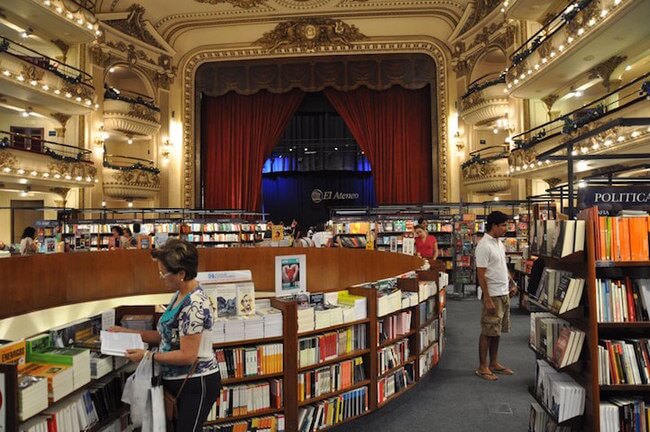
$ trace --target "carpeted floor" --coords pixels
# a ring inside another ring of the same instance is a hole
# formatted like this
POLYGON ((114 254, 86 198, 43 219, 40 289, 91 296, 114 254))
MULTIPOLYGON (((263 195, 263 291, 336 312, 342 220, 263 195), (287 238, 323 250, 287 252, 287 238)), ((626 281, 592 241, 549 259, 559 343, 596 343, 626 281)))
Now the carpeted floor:
POLYGON ((497 382, 489 382, 475 376, 474 372, 477 367, 480 305, 478 300, 451 301, 447 301, 447 346, 439 365, 413 389, 376 412, 336 428, 333 432, 362 432, 366 431, 387 432, 427 432, 431 431, 478 432, 494 431, 503 432, 523 432, 527 430, 529 410, 531 398, 527 392, 527 386, 534 382, 535 366, 535 355, 528 349, 529 315, 518 311, 516 307, 512 307, 512 332, 502 337, 498 361, 516 371, 514 376, 500 376, 497 382))

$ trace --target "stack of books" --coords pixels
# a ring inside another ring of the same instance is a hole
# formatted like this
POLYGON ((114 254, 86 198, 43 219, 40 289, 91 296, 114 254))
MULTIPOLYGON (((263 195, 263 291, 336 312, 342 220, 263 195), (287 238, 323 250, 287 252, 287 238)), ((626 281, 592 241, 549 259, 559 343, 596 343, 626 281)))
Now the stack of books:
POLYGON ((248 419, 216 425, 204 425, 202 430, 205 432, 246 432, 250 431, 283 432, 285 431, 285 422, 283 414, 277 414, 273 416, 267 416, 248 419))
POLYGON ((311 306, 298 306, 297 316, 298 326, 298 333, 301 333, 315 330, 315 317, 314 308, 311 306))
POLYGON ((367 324, 360 324, 348 328, 315 336, 302 338, 298 339, 298 353, 299 367, 304 367, 345 355, 354 351, 367 348, 366 341, 367 324))
POLYGON ((72 348, 57 348, 52 346, 51 339, 49 334, 42 334, 26 340, 26 349, 27 361, 31 362, 48 364, 53 365, 63 365, 71 367, 73 375, 73 384, 75 390, 90 382, 91 377, 90 364, 90 351, 86 349, 72 348))
POLYGON ((537 254, 562 258, 577 252, 583 251, 585 246, 586 221, 582 220, 537 220, 534 226, 535 230, 532 234, 532 243, 530 249, 533 254, 537 254))
POLYGON ((409 385, 413 383, 413 364, 408 364, 403 367, 393 372, 382 378, 378 379, 377 383, 378 389, 378 403, 381 403, 393 395, 401 391, 409 385))
POLYGON ((113 356, 106 355, 95 352, 91 352, 90 355, 91 379, 97 379, 102 377, 114 370, 113 356))
POLYGON ((378 342, 380 343, 386 340, 393 339, 408 333, 411 329, 412 313, 410 310, 406 310, 388 317, 377 320, 378 334, 378 342))
POLYGON ((559 432, 573 432, 570 426, 557 426, 554 421, 542 407, 535 401, 531 403, 531 408, 529 420, 528 432, 546 432, 550 431, 559 432))
POLYGON ((29 363, 20 371, 23 374, 46 379, 48 384, 48 400, 50 404, 56 402, 74 391, 73 376, 73 368, 61 365, 51 365, 45 364, 29 363))
POLYGON ((245 317, 231 317, 224 320, 224 328, 223 326, 224 334, 224 342, 230 342, 242 340, 245 340, 246 336, 245 327, 245 317))
POLYGON ((48 384, 46 379, 25 374, 19 368, 18 375, 18 417, 20 421, 24 421, 29 418, 42 411, 48 407, 48 384))
POLYGON ((650 279, 632 279, 626 277, 622 279, 596 279, 596 294, 598 322, 625 322, 648 321, 650 318, 650 279))
POLYGON ((402 297, 402 301, 401 308, 403 309, 408 308, 412 306, 416 306, 418 304, 419 300, 419 296, 417 292, 402 291, 401 295, 402 297))
POLYGON ((419 330, 420 336, 419 340, 420 342, 420 350, 423 350, 434 342, 438 340, 438 320, 434 320, 429 324, 425 327, 419 330))
POLYGON ((314 405, 310 405, 300 408, 298 415, 298 431, 315 431, 344 421, 349 418, 359 416, 368 410, 368 387, 362 387, 325 400, 314 405))
POLYGON ((536 390, 537 400, 542 403, 554 414, 555 418, 558 422, 563 422, 584 413, 586 394, 584 387, 580 386, 574 379, 567 374, 558 372, 542 360, 537 360, 537 369, 536 390))
POLYGON ((265 338, 276 337, 282 336, 283 320, 281 311, 275 308, 269 307, 265 307, 256 309, 256 314, 262 317, 263 323, 263 333, 265 338))
POLYGON ((265 337, 264 328, 264 321, 262 317, 258 315, 249 316, 243 317, 244 327, 244 339, 247 340, 256 339, 260 339, 265 337))
POLYGON ((219 364, 219 368, 222 379, 237 378, 241 378, 260 374, 263 375, 282 372, 283 368, 283 344, 268 344, 243 348, 219 349, 215 350, 215 356, 219 364))
POLYGON ((439 343, 435 343, 424 352, 420 354, 419 361, 419 367, 418 369, 419 373, 419 377, 423 376, 434 366, 438 363, 439 359, 439 343))
MULTIPOLYGON (((337 292, 337 300, 339 305, 346 306, 352 308, 352 317, 351 321, 362 320, 367 318, 367 299, 364 297, 350 294, 347 290, 337 292)), ((345 322, 351 322, 346 319, 345 322)))
POLYGON ((601 260, 624 261, 646 261, 650 259, 649 254, 649 249, 648 236, 650 221, 646 212, 641 212, 642 216, 636 214, 617 216, 619 217, 599 216, 596 218, 597 223, 595 240, 596 248, 596 259, 601 260))
POLYGON ((432 297, 424 301, 419 304, 419 325, 421 326, 428 321, 434 317, 437 311, 436 306, 436 297, 432 297))
POLYGON ((601 340, 598 347, 599 357, 599 384, 604 385, 617 385, 621 384, 642 385, 650 384, 650 340, 646 339, 640 339, 636 340, 601 340))
POLYGON ((418 290, 419 302, 422 302, 434 295, 437 294, 437 285, 435 281, 420 281, 418 285, 418 290))
POLYGON ((648 431, 650 427, 650 404, 642 399, 637 397, 634 398, 626 397, 608 400, 600 403, 600 428, 601 432, 637 431, 641 432, 648 431))
POLYGON ((387 371, 404 363, 408 359, 410 354, 409 345, 409 339, 404 339, 396 343, 378 350, 378 362, 379 374, 382 374, 387 371))
POLYGON ((300 402, 326 394, 348 388, 359 382, 365 380, 365 370, 362 356, 332 365, 323 367, 306 372, 298 374, 298 401, 300 402))
POLYGON ((282 379, 271 379, 265 382, 232 386, 224 386, 221 388, 220 397, 213 407, 208 417, 207 421, 212 421, 223 418, 248 414, 272 408, 282 408, 282 379))

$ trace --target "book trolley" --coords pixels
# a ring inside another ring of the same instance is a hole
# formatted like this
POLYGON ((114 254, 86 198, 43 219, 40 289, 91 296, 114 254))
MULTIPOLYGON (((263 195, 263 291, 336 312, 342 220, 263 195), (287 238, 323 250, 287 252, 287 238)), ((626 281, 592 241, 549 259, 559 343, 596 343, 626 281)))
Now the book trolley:
MULTIPOLYGON (((281 385, 280 398, 273 397, 268 407, 254 411, 229 413, 228 417, 208 418, 204 431, 223 431, 235 422, 276 417, 275 427, 283 425, 285 431, 294 432, 300 430, 320 408, 334 410, 327 418, 321 414, 320 431, 380 409, 415 386, 438 363, 444 347, 446 310, 445 290, 438 285, 445 263, 435 261, 429 270, 420 271, 421 260, 414 257, 384 252, 341 249, 306 249, 310 292, 348 290, 351 295, 366 298, 367 317, 361 320, 299 333, 298 328, 298 301, 272 297, 271 305, 282 312, 282 336, 259 339, 215 343, 214 350, 251 349, 270 344, 282 344, 281 370, 249 376, 231 377, 222 380, 223 387, 266 385, 281 385), (351 328, 362 329, 365 346, 309 365, 299 365, 299 339, 345 331, 351 328), (305 398, 299 398, 299 376, 330 367, 337 367, 349 361, 362 368, 353 380, 335 390, 305 398), (378 281, 406 274, 396 279, 399 292, 411 292, 415 301, 379 316, 379 294, 372 282, 369 286, 366 279, 378 281), (401 314, 409 314, 409 327, 393 338, 380 333, 380 322, 394 319, 401 314), (408 355, 396 362, 380 364, 385 349, 397 351, 397 347, 407 348, 408 355), (431 287, 435 282, 435 289, 427 288, 424 299, 421 283, 431 287), (355 263, 356 274, 343 270, 352 268, 350 263, 355 263)), ((81 260, 75 286, 66 286, 65 275, 54 276, 44 290, 56 294, 45 298, 38 296, 11 296, 5 284, 2 288, 3 297, 12 298, 0 308, 0 317, 7 318, 28 312, 72 303, 139 294, 159 293, 161 287, 147 251, 131 250, 85 254, 62 254, 25 257, 9 265, 9 260, 0 261, 0 269, 15 277, 25 268, 39 264, 37 274, 17 279, 10 292, 29 288, 39 277, 40 273, 81 260), (108 271, 115 266, 131 267, 141 269, 137 274, 128 274, 119 281, 111 280, 108 271), (95 271, 95 285, 85 290, 80 286, 93 277, 90 261, 103 262, 105 270, 95 271)), ((295 249, 271 248, 200 249, 200 270, 224 270, 248 267, 252 272, 255 285, 260 293, 272 288, 274 256, 295 253, 295 249)), ((18 420, 17 366, 0 364, 0 370, 5 386, 8 432, 19 431, 24 423, 18 420)), ((88 429, 97 432, 110 423, 126 418, 128 406, 122 405, 88 429)), ((116 309, 116 321, 126 314, 154 313, 154 306, 121 306, 116 309)), ((94 379, 87 385, 49 406, 45 412, 77 395, 79 391, 98 385, 94 379)), ((129 370, 127 365, 111 373, 123 379, 129 370)))

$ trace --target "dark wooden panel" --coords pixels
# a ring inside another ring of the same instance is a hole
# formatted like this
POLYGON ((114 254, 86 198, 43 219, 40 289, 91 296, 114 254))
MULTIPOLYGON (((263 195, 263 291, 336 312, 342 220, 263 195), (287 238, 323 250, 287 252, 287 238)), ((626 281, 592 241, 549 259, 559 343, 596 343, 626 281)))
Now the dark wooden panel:
MULTIPOLYGON (((0 286, 0 319, 49 308, 83 302, 134 295, 164 293, 164 287, 159 278, 157 267, 148 250, 121 250, 113 251, 42 255, 0 259, 0 276, 3 282, 0 286)), ((416 269, 421 265, 421 260, 411 256, 386 252, 330 248, 242 248, 216 249, 200 249, 199 271, 251 269, 257 291, 274 291, 275 256, 307 254, 307 272, 308 290, 313 292, 339 290, 361 283, 390 277, 416 269)))

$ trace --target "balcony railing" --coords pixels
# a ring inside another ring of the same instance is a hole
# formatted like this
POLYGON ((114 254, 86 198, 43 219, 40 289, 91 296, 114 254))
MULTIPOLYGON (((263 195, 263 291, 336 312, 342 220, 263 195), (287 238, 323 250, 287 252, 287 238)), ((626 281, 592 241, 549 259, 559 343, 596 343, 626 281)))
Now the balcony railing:
POLYGON ((157 168, 152 160, 120 155, 105 154, 103 165, 104 167, 121 171, 132 171, 139 170, 149 172, 155 174, 159 174, 160 170, 157 168))
POLYGON ((511 184, 508 162, 509 152, 506 146, 490 146, 470 153, 470 158, 465 162, 461 166, 464 184, 468 191, 481 194, 491 194, 505 191, 509 189, 511 184))
POLYGON ((647 98, 650 92, 650 73, 646 73, 633 81, 569 113, 512 137, 516 149, 528 149, 542 142, 563 134, 567 134, 600 118, 618 111, 647 98), (615 94, 619 94, 615 101, 608 100, 615 94))
POLYGON ((105 89, 104 98, 107 99, 116 100, 143 106, 147 108, 156 112, 160 112, 160 108, 154 102, 153 98, 134 92, 126 91, 122 91, 115 88, 106 86, 105 89))
POLYGON ((10 132, 0 130, 0 148, 9 148, 43 154, 48 156, 54 159, 66 162, 91 162, 91 151, 83 148, 49 141, 37 136, 33 136, 10 132))
POLYGON ((580 0, 570 2, 565 9, 555 16, 545 25, 514 51, 510 58, 512 62, 512 66, 516 66, 522 62, 534 52, 545 40, 550 38, 558 32, 563 27, 574 19, 579 12, 587 7, 593 0, 580 0))
POLYGON ((473 94, 481 91, 487 88, 500 84, 506 84, 506 76, 505 72, 496 76, 492 74, 485 75, 477 79, 470 84, 465 94, 460 98, 464 100, 468 98, 473 94))
POLYGON ((77 68, 51 58, 21 44, 5 37, 0 37, 0 52, 4 52, 26 62, 30 63, 40 69, 51 72, 65 81, 71 84, 79 84, 87 86, 94 91, 94 89, 91 84, 92 80, 91 75, 77 68))

